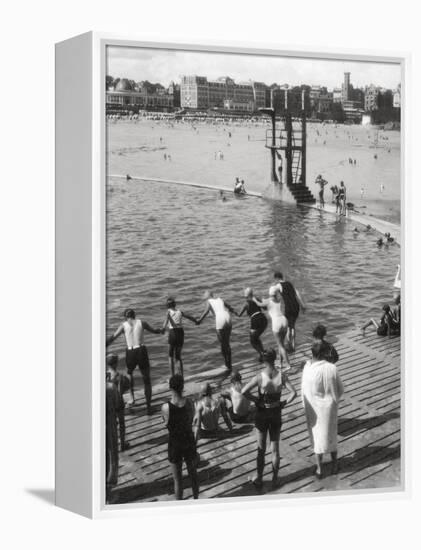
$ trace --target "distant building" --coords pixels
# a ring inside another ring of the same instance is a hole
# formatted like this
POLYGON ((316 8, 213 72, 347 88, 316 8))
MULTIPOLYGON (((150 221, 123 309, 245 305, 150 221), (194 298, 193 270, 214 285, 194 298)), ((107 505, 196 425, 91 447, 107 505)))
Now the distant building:
POLYGON ((253 82, 251 83, 253 91, 253 97, 255 108, 255 110, 266 107, 267 106, 266 99, 266 95, 268 87, 267 85, 261 82, 253 82))
POLYGON ((145 109, 169 109, 173 107, 173 95, 169 94, 162 85, 158 84, 144 83, 132 83, 126 79, 122 79, 117 82, 115 87, 111 86, 106 92, 106 100, 107 108, 117 107, 130 109, 130 107, 145 109))
POLYGON ((180 88, 180 106, 183 107, 198 109, 206 109, 209 105, 209 92, 207 78, 193 75, 194 76, 182 76, 180 88))
POLYGON ((393 93, 393 107, 396 108, 400 108, 401 106, 401 84, 398 84, 397 88, 393 93))
POLYGON ((331 92, 328 92, 321 94, 318 99, 317 112, 320 113, 327 115, 332 112, 333 98, 333 93, 331 92))
POLYGON ((180 85, 173 82, 171 82, 168 89, 168 93, 173 96, 173 103, 174 107, 180 107, 180 85))
POLYGON ((334 88, 333 93, 333 102, 336 103, 342 103, 342 88, 334 88))
POLYGON ((345 72, 344 75, 344 81, 342 85, 342 103, 351 99, 351 89, 350 76, 350 72, 345 72))
POLYGON ((370 112, 378 109, 379 88, 371 84, 365 88, 364 105, 365 111, 370 112))
POLYGON ((223 105, 224 109, 229 110, 245 112, 250 112, 250 113, 254 111, 254 105, 255 107, 254 101, 226 99, 223 105))

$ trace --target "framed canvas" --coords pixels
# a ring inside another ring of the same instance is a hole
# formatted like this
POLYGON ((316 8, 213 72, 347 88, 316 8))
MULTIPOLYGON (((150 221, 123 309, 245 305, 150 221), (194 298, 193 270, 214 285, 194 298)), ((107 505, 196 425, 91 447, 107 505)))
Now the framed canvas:
POLYGON ((402 344, 406 315, 404 255, 405 201, 410 190, 405 171, 406 91, 408 56, 369 53, 307 51, 291 48, 145 42, 89 33, 56 44, 56 504, 89 517, 102 517, 147 508, 207 505, 243 506, 254 502, 283 504, 304 496, 314 499, 363 499, 386 493, 389 499, 407 492, 405 418, 408 365, 402 344))

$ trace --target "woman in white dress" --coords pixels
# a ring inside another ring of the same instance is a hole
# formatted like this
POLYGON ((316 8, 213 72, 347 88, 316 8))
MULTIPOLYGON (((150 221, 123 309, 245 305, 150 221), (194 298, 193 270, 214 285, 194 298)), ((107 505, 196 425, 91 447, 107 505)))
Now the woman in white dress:
POLYGON ((338 407, 339 401, 343 393, 343 386, 335 365, 325 360, 329 353, 329 345, 324 342, 317 342, 312 347, 312 359, 305 364, 302 377, 302 397, 310 438, 316 458, 316 465, 315 476, 320 479, 322 475, 322 461, 324 453, 330 453, 332 461, 332 473, 336 474, 338 469, 337 458, 337 439, 338 407))

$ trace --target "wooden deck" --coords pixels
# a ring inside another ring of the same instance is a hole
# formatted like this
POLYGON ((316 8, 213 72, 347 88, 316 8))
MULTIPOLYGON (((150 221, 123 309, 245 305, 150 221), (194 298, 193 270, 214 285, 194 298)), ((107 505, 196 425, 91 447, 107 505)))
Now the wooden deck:
MULTIPOLYGON (((339 412, 339 474, 329 476, 329 465, 325 466, 326 476, 319 481, 313 475, 314 463, 300 397, 284 410, 280 449, 281 453, 280 474, 282 486, 273 492, 271 485, 270 449, 268 444, 263 490, 258 491, 247 481, 255 472, 256 443, 253 424, 235 427, 231 435, 221 423, 221 437, 215 440, 201 440, 198 447, 201 457, 199 469, 200 498, 233 497, 281 493, 332 491, 336 490, 399 487, 401 482, 400 461, 400 417, 401 395, 400 360, 400 338, 379 337, 375 332, 368 330, 365 337, 355 332, 346 334, 335 344, 340 356, 338 367, 345 389, 339 412)), ((169 395, 166 385, 154 386, 153 401, 154 414, 149 417, 145 413, 142 392, 137 393, 141 406, 126 416, 127 439, 131 447, 120 455, 119 483, 112 493, 112 503, 144 502, 174 500, 172 480, 167 459, 167 432, 162 423, 160 408, 169 395)), ((299 393, 301 384, 301 364, 310 351, 307 345, 300 347, 291 358, 290 378, 299 393)), ((206 379, 216 385, 221 382, 221 371, 211 371, 186 379, 186 395, 197 395, 199 385, 206 379)), ((246 364, 234 364, 234 368, 239 368, 246 383, 259 369, 260 365, 251 361, 246 364)), ((187 475, 184 479, 184 498, 192 498, 187 475)), ((222 382, 222 388, 229 384, 229 379, 222 382)))

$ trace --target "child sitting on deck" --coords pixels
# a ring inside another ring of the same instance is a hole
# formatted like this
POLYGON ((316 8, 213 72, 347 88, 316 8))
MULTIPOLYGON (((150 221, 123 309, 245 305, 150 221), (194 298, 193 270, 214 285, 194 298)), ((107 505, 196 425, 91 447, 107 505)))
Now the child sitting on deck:
POLYGON ((232 424, 228 415, 224 399, 221 397, 215 397, 212 395, 213 391, 210 383, 204 383, 201 389, 201 397, 196 405, 196 413, 195 422, 196 426, 200 431, 200 436, 205 438, 218 436, 219 430, 219 419, 222 414, 222 416, 230 432, 232 431, 232 424))
POLYGON ((236 372, 231 378, 231 387, 226 391, 221 393, 221 395, 227 402, 227 411, 233 423, 245 423, 250 421, 250 402, 242 393, 242 380, 240 372, 236 372))

